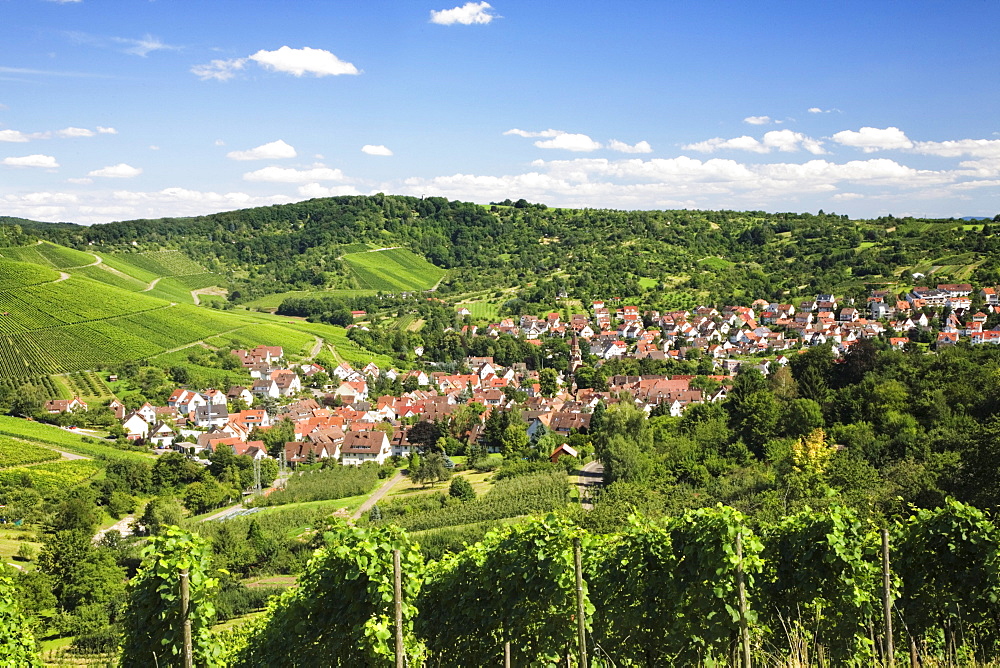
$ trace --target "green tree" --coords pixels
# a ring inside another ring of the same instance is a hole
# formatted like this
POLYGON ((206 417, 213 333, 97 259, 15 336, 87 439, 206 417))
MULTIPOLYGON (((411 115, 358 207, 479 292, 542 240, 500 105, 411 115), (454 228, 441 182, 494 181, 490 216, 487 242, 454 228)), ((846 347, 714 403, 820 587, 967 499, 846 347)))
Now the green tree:
POLYGON ((476 498, 476 494, 471 484, 465 476, 456 476, 451 482, 449 489, 449 496, 457 498, 463 501, 469 501, 476 498))
POLYGON ((9 577, 0 575, 0 661, 4 665, 13 668, 31 668, 43 666, 39 658, 37 645, 19 604, 20 597, 9 577))
POLYGON ((539 373, 539 380, 540 390, 543 396, 548 397, 552 397, 558 392, 558 372, 552 368, 544 368, 539 373))

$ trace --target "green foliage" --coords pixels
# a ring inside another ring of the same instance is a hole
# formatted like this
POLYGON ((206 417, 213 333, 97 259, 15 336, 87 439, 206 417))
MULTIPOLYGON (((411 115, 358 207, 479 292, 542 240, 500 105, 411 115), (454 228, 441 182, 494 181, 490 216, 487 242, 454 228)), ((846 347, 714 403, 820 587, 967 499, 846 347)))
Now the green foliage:
POLYGON ((485 494, 467 502, 461 502, 443 494, 421 499, 403 499, 379 505, 383 518, 382 523, 393 523, 410 531, 414 531, 515 517, 528 514, 553 511, 565 505, 568 498, 568 483, 565 471, 556 471, 519 477, 499 482, 485 494))
POLYGON ((256 501, 256 506, 277 506, 286 504, 313 501, 338 499, 365 494, 371 491, 378 481, 378 468, 374 466, 336 466, 332 468, 295 473, 288 479, 284 488, 256 501))
POLYGON ((18 603, 18 596, 10 579, 6 576, 0 576, 0 665, 4 668, 19 668, 38 667, 43 666, 39 658, 37 645, 18 603))
POLYGON ((476 498, 476 494, 471 484, 465 476, 457 476, 452 481, 449 487, 449 496, 456 498, 462 501, 469 501, 476 498))
POLYGON ((122 666, 143 665, 182 666, 183 642, 183 623, 181 603, 181 572, 186 569, 189 586, 189 600, 188 617, 190 621, 195 665, 203 666, 222 665, 219 659, 222 650, 211 637, 210 628, 215 615, 213 597, 218 585, 217 578, 211 576, 208 542, 176 527, 168 527, 161 536, 154 537, 144 552, 145 557, 142 568, 129 584, 129 595, 123 618, 124 637, 120 662, 122 666))
MULTIPOLYGON (((482 541, 455 555, 448 555, 430 566, 418 604, 417 633, 426 640, 431 662, 443 666, 487 665, 499 662, 503 655, 503 644, 510 641, 515 665, 555 665, 575 641, 577 628, 574 618, 577 608, 573 548, 573 540, 589 541, 586 533, 551 515, 544 519, 537 519, 488 533, 482 541)), ((584 602, 588 630, 594 609, 587 596, 590 587, 584 584, 584 602)))
POLYGON ((290 590, 270 604, 268 613, 258 624, 258 630, 237 653, 232 666, 390 666, 394 664, 393 549, 401 552, 404 643, 408 661, 419 666, 425 649, 412 628, 418 611, 415 603, 422 584, 424 563, 417 547, 396 527, 383 527, 364 530, 339 522, 324 534, 325 546, 317 550, 295 590, 290 590))
POLYGON ((0 437, 0 468, 4 468, 55 460, 60 458, 59 453, 33 444, 4 437, 0 437))

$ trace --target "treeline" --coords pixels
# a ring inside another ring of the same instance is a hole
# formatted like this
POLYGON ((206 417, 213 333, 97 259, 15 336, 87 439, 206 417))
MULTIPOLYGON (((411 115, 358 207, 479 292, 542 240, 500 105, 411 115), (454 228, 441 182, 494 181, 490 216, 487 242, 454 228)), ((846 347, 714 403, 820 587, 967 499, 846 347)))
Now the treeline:
MULTIPOLYGON (((121 250, 180 248, 211 270, 224 275, 231 271, 230 297, 235 303, 273 292, 355 287, 351 272, 338 257, 351 243, 392 241, 416 251, 438 266, 453 270, 438 289, 441 295, 516 285, 524 304, 551 304, 551 298, 564 293, 577 299, 640 298, 651 306, 674 307, 695 296, 705 302, 743 304, 759 297, 775 300, 822 291, 864 296, 867 283, 895 280, 899 272, 931 260, 972 267, 971 281, 980 285, 1000 284, 1000 241, 995 224, 966 224, 962 221, 883 218, 856 222, 839 215, 722 211, 637 211, 552 209, 535 206, 486 206, 431 197, 347 196, 188 218, 129 221, 87 227, 41 226, 34 232, 56 242, 82 248, 90 243, 121 250)), ((943 282, 952 277, 941 274, 934 278, 943 282)))

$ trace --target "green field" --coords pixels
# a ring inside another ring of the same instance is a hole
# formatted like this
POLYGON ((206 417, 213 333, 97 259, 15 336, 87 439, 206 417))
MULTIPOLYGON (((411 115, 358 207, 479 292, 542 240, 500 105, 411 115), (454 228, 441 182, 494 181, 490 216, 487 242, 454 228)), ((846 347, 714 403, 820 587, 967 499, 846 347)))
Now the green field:
POLYGON ((400 292, 430 290, 445 275, 446 271, 437 267, 408 249, 394 248, 395 249, 346 254, 342 258, 350 268, 361 288, 387 292, 400 292))
POLYGON ((151 456, 135 452, 121 450, 111 446, 98 443, 86 443, 81 436, 54 426, 8 416, 0 416, 0 435, 8 436, 27 441, 54 446, 59 449, 94 458, 112 458, 147 459, 151 456))
POLYGON ((81 267, 71 270, 71 274, 104 283, 122 289, 130 291, 137 292, 145 289, 148 284, 135 278, 113 271, 105 264, 81 267))
POLYGON ((6 437, 0 435, 0 469, 22 466, 60 459, 60 454, 53 450, 27 442, 6 437))
POLYGON ((63 489, 69 488, 92 478, 100 472, 103 468, 100 463, 89 460, 74 460, 5 469, 0 470, 0 484, 21 484, 30 480, 29 486, 35 488, 44 495, 63 489))
POLYGON ((205 268, 196 263, 179 250, 168 250, 138 253, 117 253, 112 256, 117 260, 146 271, 154 276, 181 276, 204 273, 206 272, 205 268))
POLYGON ((350 290, 334 289, 321 291, 292 291, 267 295, 248 302, 243 306, 250 308, 276 309, 286 298, 310 298, 339 297, 348 298, 358 296, 373 296, 377 294, 378 290, 350 290))

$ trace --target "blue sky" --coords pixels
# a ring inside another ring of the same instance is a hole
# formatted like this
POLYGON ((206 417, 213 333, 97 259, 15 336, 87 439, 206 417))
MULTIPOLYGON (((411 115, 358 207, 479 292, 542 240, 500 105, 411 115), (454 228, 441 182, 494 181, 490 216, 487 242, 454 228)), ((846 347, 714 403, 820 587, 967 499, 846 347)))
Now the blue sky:
POLYGON ((333 195, 377 193, 436 195, 482 203, 519 197, 556 206, 634 209, 683 208, 838 212, 857 217, 996 215, 1000 205, 1000 4, 989 0, 858 2, 468 2, 252 2, 0 0, 0 214, 84 224, 131 218, 191 215, 333 195))

